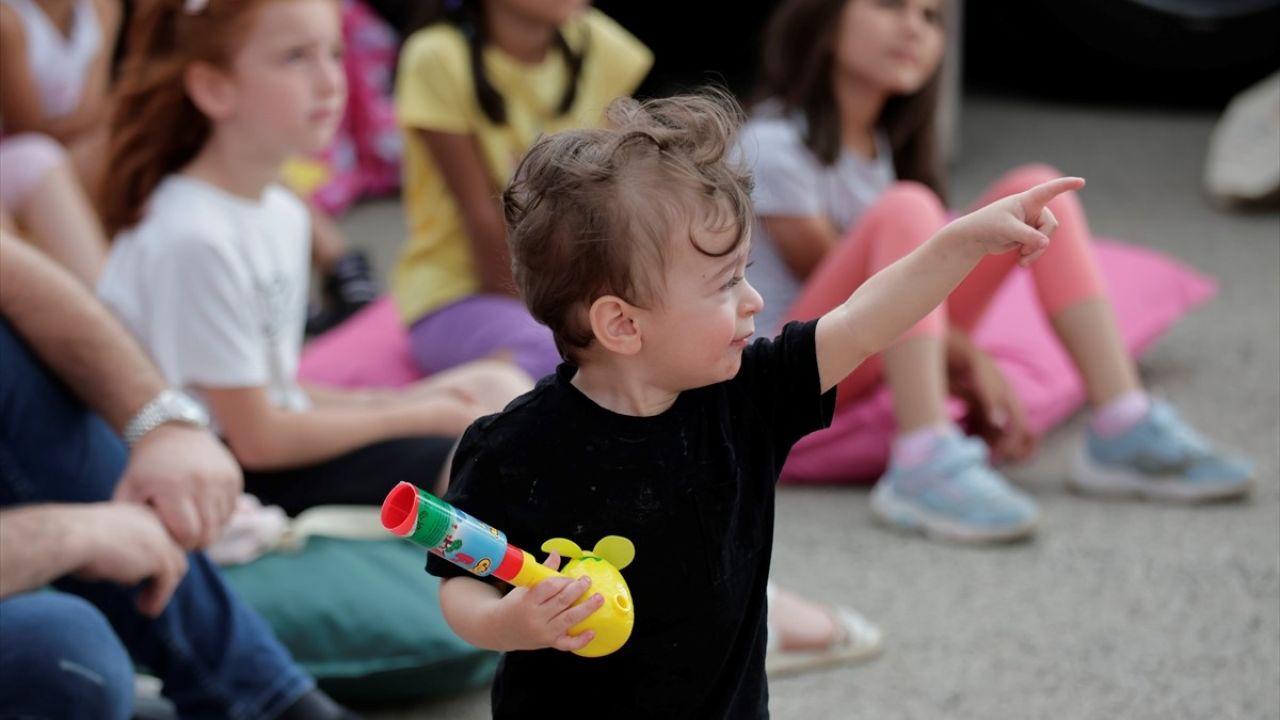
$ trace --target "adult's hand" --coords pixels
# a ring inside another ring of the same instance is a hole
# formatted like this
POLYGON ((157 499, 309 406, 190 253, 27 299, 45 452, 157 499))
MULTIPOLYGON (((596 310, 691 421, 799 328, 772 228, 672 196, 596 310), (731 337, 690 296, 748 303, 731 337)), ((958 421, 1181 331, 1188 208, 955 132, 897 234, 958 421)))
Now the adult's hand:
POLYGON ((238 464, 227 449, 210 432, 178 424, 164 424, 149 432, 132 448, 128 465, 114 494, 115 500, 147 505, 153 508, 174 540, 187 550, 207 547, 216 539, 231 516, 243 487, 243 476, 238 464))
POLYGON ((87 559, 75 572, 84 579, 108 581, 126 585, 148 582, 136 600, 141 613, 154 617, 163 611, 187 570, 186 556, 154 513, 141 505, 126 503, 98 503, 80 508, 81 515, 72 531, 79 534, 85 543, 84 555, 87 559))

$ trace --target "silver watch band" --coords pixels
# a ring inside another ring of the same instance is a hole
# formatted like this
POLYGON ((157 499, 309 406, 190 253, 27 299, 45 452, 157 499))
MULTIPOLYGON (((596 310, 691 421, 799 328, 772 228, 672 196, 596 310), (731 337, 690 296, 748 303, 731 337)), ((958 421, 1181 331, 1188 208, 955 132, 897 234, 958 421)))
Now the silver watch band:
POLYGON ((131 447, 153 430, 161 425, 172 422, 178 422, 201 428, 208 428, 208 415, 201 406, 185 394, 171 388, 164 390, 144 406, 129 422, 124 429, 123 437, 127 445, 131 447))

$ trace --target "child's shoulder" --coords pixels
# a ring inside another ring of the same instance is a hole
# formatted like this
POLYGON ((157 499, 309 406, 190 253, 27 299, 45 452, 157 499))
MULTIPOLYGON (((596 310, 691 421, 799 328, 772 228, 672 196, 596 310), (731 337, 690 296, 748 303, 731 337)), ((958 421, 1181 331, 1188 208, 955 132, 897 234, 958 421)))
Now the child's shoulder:
POLYGON ((458 28, 449 22, 437 22, 412 33, 403 45, 402 53, 406 58, 426 57, 437 57, 460 54, 464 56, 467 51, 466 39, 458 28))
POLYGON ((563 422, 568 412, 567 397, 553 374, 539 382, 534 388, 511 401, 501 412, 483 417, 476 421, 468 432, 473 439, 491 448, 517 452, 523 449, 545 448, 548 442, 564 437, 563 422))
POLYGON ((201 183, 174 174, 162 181, 148 198, 143 218, 130 234, 145 238, 154 238, 159 242, 173 241, 218 244, 221 239, 234 234, 234 228, 218 197, 201 183))
POLYGON ((412 98, 421 90, 421 86, 436 87, 441 84, 462 86, 470 83, 469 49, 466 39, 458 28, 447 22, 438 22, 415 32, 405 41, 400 54, 397 92, 402 103, 406 92, 412 98))
POLYGON ((799 146, 803 145, 803 119, 786 113, 773 101, 767 101, 758 105, 744 124, 741 132, 744 139, 750 139, 763 145, 784 145, 799 146))

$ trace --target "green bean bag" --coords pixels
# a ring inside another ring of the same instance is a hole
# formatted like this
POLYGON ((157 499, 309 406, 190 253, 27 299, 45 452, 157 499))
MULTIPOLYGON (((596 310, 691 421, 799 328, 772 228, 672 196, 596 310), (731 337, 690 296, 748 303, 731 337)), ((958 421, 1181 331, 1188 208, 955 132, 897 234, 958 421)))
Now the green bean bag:
POLYGON ((398 539, 372 541, 311 537, 299 553, 273 552, 246 565, 225 568, 225 574, 236 591, 266 619, 302 666, 316 678, 322 688, 341 701, 356 704, 408 703, 462 693, 488 684, 496 668, 497 653, 477 649, 457 637, 446 625, 438 605, 438 580, 424 573, 425 551, 398 539))

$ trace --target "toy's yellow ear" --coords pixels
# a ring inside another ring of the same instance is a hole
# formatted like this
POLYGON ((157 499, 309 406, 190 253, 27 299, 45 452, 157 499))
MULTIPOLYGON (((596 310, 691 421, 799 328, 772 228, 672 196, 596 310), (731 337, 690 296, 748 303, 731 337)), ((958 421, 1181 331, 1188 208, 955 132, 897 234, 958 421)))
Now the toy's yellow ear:
POLYGON ((616 569, 621 570, 629 565, 634 560, 635 552, 633 543, 628 539, 622 536, 610 535, 599 540, 595 546, 593 552, 613 565, 616 569))
POLYGON ((579 546, 571 540, 563 538, 553 538, 544 542, 541 547, 542 551, 546 553, 557 552, 564 560, 575 560, 580 558, 583 553, 579 546))

